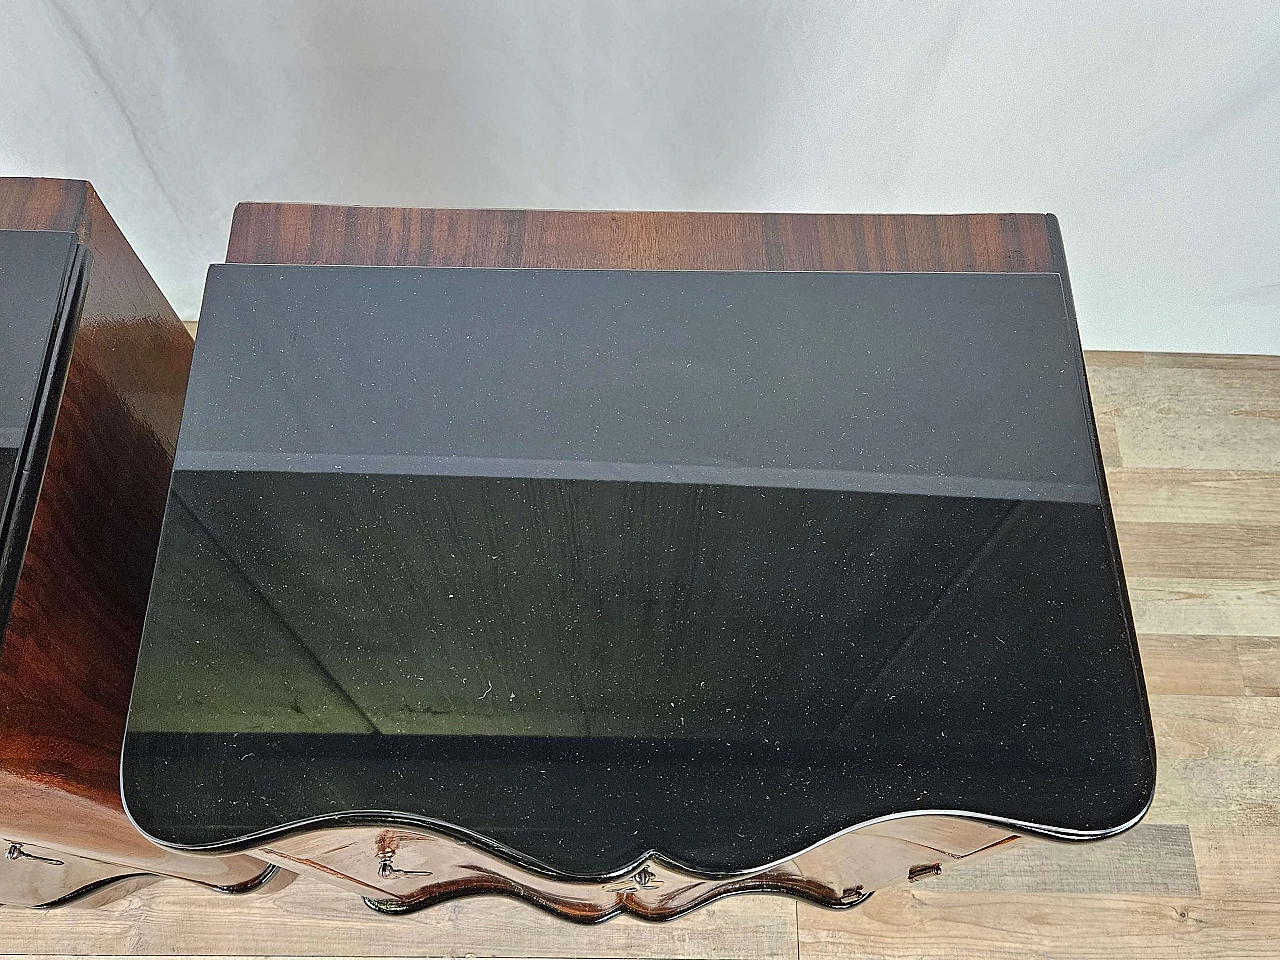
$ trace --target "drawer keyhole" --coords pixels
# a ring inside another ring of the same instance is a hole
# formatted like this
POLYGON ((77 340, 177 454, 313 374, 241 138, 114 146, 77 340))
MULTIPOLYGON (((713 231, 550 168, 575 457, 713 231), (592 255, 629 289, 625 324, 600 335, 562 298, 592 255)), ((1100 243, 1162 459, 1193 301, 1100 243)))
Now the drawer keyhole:
POLYGON ((377 874, 383 879, 401 876, 431 876, 433 871, 425 870, 405 870, 394 866, 395 851, 391 850, 380 854, 377 874))
POLYGON ((52 865, 65 865, 63 861, 36 855, 26 852, 23 848, 23 844, 10 841, 10 845, 5 855, 5 859, 12 861, 20 860, 22 859, 35 861, 52 865))

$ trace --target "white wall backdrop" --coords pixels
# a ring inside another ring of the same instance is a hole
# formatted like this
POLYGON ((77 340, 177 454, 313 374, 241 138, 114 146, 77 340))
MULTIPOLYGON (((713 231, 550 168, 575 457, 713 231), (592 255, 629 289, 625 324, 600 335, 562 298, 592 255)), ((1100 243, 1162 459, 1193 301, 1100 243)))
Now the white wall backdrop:
POLYGON ((0 0, 0 174, 90 178, 181 314, 196 317, 206 264, 223 258, 233 204, 248 199, 440 206, 909 212, 1052 211, 1061 218, 1086 347, 1280 353, 1280 4, 1270 0, 1069 3, 1053 0, 738 3, 583 0, 424 3, 0 0))

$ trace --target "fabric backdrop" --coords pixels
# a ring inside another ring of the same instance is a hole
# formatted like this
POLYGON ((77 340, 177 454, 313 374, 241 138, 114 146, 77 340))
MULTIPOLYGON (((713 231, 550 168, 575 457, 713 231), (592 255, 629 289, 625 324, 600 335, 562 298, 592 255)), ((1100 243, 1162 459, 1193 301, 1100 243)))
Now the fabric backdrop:
POLYGON ((0 0, 0 174, 90 178, 182 316, 196 318, 207 263, 222 260, 233 206, 246 199, 436 206, 906 212, 1051 211, 1061 218, 1086 347, 1280 353, 1280 4, 1270 0, 1063 3, 1058 0, 740 3, 583 0, 429 3, 0 0))

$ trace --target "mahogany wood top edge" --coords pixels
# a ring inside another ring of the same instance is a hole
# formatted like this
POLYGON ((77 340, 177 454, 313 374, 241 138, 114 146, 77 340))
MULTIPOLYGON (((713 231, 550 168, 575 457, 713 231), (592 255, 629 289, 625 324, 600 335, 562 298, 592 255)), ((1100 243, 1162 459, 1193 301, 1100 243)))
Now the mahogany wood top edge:
POLYGON ((242 202, 235 210, 226 261, 246 263, 650 269, 1056 272, 1049 214, 833 214, 429 209, 242 202))
POLYGON ((0 178, 0 229, 29 230, 62 230, 76 233, 83 242, 85 237, 84 208, 91 186, 87 181, 44 178, 0 178))

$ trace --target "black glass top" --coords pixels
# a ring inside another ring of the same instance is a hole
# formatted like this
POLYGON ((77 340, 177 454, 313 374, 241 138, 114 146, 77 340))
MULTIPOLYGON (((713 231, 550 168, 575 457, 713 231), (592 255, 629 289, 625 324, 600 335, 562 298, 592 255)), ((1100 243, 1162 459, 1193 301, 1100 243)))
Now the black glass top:
POLYGON ((24 520, 32 504, 19 501, 33 499, 38 483, 21 492, 15 478, 21 464, 27 464, 37 418, 37 403, 46 385, 50 362, 60 330, 65 325, 73 262, 77 243, 75 235, 69 232, 0 230, 0 494, 4 495, 0 547, 0 635, 7 619, 14 577, 26 536, 24 520))
POLYGON ((558 871, 584 876, 616 870, 652 849, 700 871, 728 871, 768 864, 869 818, 928 809, 970 813, 1066 836, 1098 836, 1129 826, 1147 807, 1155 776, 1150 727, 1073 323, 1057 275, 652 272, 222 265, 211 268, 129 723, 122 779, 128 810, 148 835, 178 847, 228 848, 315 817, 401 817, 484 839, 558 871))

